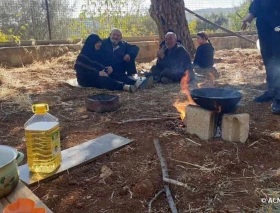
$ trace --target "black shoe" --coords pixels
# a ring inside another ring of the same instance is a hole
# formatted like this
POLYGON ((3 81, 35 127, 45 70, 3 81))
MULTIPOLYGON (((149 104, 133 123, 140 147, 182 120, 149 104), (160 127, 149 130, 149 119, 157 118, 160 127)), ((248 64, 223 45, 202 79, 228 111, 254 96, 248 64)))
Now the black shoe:
POLYGON ((276 101, 275 99, 271 106, 271 110, 273 114, 277 114, 280 115, 280 100, 276 99, 276 101))
POLYGON ((148 77, 142 81, 140 85, 139 84, 138 89, 142 89, 149 88, 152 86, 153 82, 153 77, 151 76, 149 77, 148 77))
POLYGON ((260 103, 272 101, 275 97, 275 93, 274 90, 269 90, 265 92, 264 91, 264 95, 263 93, 262 95, 255 98, 254 101, 254 102, 258 102, 260 103))
POLYGON ((151 72, 145 72, 143 75, 147 78, 154 75, 153 74, 152 72, 151 72))
POLYGON ((160 81, 161 83, 166 84, 172 83, 174 82, 170 79, 166 77, 161 77, 160 81))

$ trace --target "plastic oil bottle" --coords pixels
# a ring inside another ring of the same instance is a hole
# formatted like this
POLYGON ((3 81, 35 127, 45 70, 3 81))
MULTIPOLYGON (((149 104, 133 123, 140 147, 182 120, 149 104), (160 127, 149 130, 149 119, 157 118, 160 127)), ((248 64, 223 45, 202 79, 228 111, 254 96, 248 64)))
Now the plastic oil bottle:
POLYGON ((61 157, 60 134, 59 123, 57 118, 48 113, 50 107, 46 104, 36 104, 32 106, 32 110, 34 114, 24 125, 26 141, 27 153, 28 166, 31 171, 37 173, 51 173, 59 167, 61 163, 61 157))

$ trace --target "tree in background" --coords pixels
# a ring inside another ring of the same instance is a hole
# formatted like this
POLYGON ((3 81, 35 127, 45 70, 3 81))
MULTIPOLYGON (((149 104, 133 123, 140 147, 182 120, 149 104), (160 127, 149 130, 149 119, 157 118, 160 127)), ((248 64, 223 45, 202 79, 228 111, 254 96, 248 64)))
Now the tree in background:
MULTIPOLYGON (((218 14, 212 13, 213 14, 203 17, 210 21, 220 26, 227 27, 228 27, 229 19, 227 16, 222 13, 218 14)), ((215 32, 220 28, 218 28, 215 26, 207 23, 203 21, 198 19, 197 22, 197 28, 196 26, 197 31, 205 31, 209 33, 210 32, 215 32)))
POLYGON ((12 42, 14 41, 19 42, 20 38, 19 36, 14 36, 11 31, 10 33, 9 31, 9 34, 5 34, 1 32, 1 29, 0 32, 0 42, 12 42))
POLYGON ((72 32, 73 30, 72 38, 83 38, 87 37, 91 33, 96 33, 103 38, 108 37, 110 32, 113 28, 117 28, 121 29, 124 37, 143 36, 156 33, 156 26, 154 22, 149 15, 146 8, 142 4, 142 0, 87 0, 82 6, 81 12, 78 18, 73 20, 72 25, 72 32))
POLYGON ((196 34, 197 32, 197 20, 191 20, 193 21, 189 22, 188 26, 189 26, 190 33, 192 34, 196 34))
POLYGON ((184 0, 151 0, 150 13, 151 16, 155 22, 157 26, 159 34, 160 40, 163 40, 166 32, 169 28, 175 31, 178 37, 178 39, 180 39, 191 55, 194 55, 195 51, 195 47, 193 41, 191 37, 187 19, 186 18, 185 12, 184 8, 185 8, 184 0))
MULTIPOLYGON (((0 23, 1 29, 6 35, 10 30, 16 36, 20 36, 21 40, 28 39, 34 39, 39 40, 48 38, 48 31, 46 13, 46 8, 45 1, 35 0, 12 0, 12 4, 10 0, 0 0, 0 23)), ((69 30, 69 23, 67 23, 67 20, 71 20, 72 14, 74 10, 74 5, 71 6, 67 0, 49 0, 49 4, 51 21, 52 34, 54 39, 58 39, 65 38, 65 36, 69 30)))

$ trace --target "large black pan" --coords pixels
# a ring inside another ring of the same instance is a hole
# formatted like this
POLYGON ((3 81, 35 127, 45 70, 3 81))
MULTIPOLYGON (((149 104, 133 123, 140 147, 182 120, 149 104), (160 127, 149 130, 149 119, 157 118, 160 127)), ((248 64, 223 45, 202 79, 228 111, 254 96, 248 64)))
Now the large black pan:
POLYGON ((242 94, 238 91, 229 89, 209 88, 201 88, 197 89, 193 89, 191 92, 191 95, 195 103, 202 107, 202 108, 207 109, 213 111, 217 111, 220 107, 222 113, 227 113, 232 112, 240 100, 242 96, 242 94))

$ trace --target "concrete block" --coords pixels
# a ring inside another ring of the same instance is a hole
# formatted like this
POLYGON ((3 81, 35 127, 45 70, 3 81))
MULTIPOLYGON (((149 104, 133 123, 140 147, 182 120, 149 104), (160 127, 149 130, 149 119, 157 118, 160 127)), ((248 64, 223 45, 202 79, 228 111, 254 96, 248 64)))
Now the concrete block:
POLYGON ((213 111, 206 110, 198 106, 197 106, 190 105, 186 107, 186 116, 184 120, 184 124, 186 125, 187 129, 187 133, 193 134, 197 135, 200 139, 204 140, 208 140, 214 137, 216 129, 216 115, 213 111))
POLYGON ((245 113, 241 114, 227 114, 223 115, 222 124, 222 139, 226 141, 233 142, 239 142, 244 143, 247 141, 249 133, 249 121, 250 117, 249 114, 245 113))

